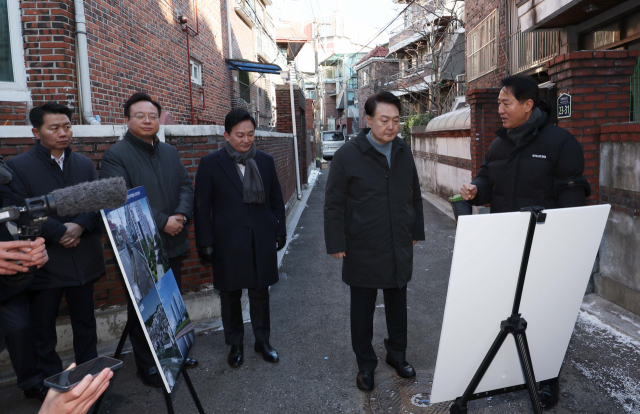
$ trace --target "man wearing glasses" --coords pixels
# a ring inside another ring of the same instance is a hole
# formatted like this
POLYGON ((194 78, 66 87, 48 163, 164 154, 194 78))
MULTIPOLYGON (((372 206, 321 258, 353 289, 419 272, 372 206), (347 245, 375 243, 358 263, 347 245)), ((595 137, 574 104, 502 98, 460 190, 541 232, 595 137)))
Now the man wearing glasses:
MULTIPOLYGON (((121 175, 129 188, 144 186, 153 216, 161 235, 162 243, 178 286, 181 287, 181 269, 184 256, 190 249, 187 224, 192 216, 193 208, 193 184, 174 147, 159 140, 157 136, 161 111, 161 105, 145 93, 139 92, 130 97, 124 106, 124 114, 128 129, 124 139, 109 148, 102 157, 100 174, 102 179, 121 175)), ((133 305, 129 297, 128 310, 128 317, 135 319, 130 335, 139 376, 145 385, 153 387, 160 387, 162 382, 147 342, 135 312, 133 305)), ((187 368, 195 367, 197 363, 196 359, 188 358, 185 362, 187 368)))

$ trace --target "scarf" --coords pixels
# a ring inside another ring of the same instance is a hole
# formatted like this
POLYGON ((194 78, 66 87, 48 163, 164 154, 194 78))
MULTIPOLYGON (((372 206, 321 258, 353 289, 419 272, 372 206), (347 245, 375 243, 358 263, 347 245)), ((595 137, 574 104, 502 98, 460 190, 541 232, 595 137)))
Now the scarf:
POLYGON ((536 108, 532 114, 526 122, 518 127, 511 129, 507 130, 507 134, 510 139, 518 146, 519 142, 533 130, 536 128, 543 117, 540 109, 536 108))
POLYGON ((242 176, 243 190, 243 202, 250 204, 251 203, 256 203, 261 204, 265 202, 265 197, 263 184, 261 175, 254 159, 256 152, 255 142, 250 150, 244 153, 240 153, 233 148, 228 142, 225 146, 226 151, 234 162, 235 163, 245 165, 245 170, 243 178, 242 176))

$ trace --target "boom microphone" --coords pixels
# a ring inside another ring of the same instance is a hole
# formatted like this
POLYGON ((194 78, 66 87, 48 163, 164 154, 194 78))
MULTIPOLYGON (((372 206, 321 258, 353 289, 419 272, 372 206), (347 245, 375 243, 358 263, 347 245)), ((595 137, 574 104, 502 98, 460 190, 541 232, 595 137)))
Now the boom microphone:
POLYGON ((112 178, 87 182, 72 186, 55 190, 46 196, 48 202, 51 210, 58 213, 51 213, 63 216, 69 216, 98 211, 102 209, 115 209, 120 207, 126 203, 127 199, 127 189, 125 181, 122 177, 114 177, 112 178))

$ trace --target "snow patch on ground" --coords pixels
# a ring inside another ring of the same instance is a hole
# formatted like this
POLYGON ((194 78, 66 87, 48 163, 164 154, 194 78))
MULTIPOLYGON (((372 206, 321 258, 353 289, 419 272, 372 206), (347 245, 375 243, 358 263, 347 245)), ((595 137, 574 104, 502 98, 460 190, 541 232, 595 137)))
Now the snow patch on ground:
POLYGON ((587 334, 591 347, 596 348, 605 347, 604 351, 610 351, 610 361, 604 360, 599 361, 593 360, 573 361, 574 366, 586 377, 592 380, 606 391, 609 395, 620 403, 627 412, 640 412, 640 385, 634 367, 637 363, 637 359, 640 354, 640 343, 605 323, 597 317, 584 311, 580 311, 577 322, 577 328, 583 332, 578 335, 587 334))
POLYGON ((308 184, 312 187, 315 183, 319 175, 321 174, 319 170, 312 170, 308 178, 308 184))

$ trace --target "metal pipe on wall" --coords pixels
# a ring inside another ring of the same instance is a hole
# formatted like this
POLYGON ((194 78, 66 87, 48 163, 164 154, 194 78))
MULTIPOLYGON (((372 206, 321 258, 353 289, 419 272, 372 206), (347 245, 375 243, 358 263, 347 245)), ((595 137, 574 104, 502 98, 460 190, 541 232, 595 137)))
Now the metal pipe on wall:
POLYGON ((228 34, 228 39, 229 55, 229 59, 233 59, 232 35, 231 24, 230 2, 232 2, 235 0, 227 0, 227 12, 228 34))
POLYGON ((93 113, 92 106, 90 77, 88 51, 86 35, 86 21, 83 0, 74 0, 75 17, 76 27, 76 45, 78 58, 77 65, 77 71, 80 97, 82 114, 81 115, 85 122, 91 125, 100 125, 100 121, 97 120, 93 113))
POLYGON ((185 26, 182 30, 186 32, 187 40, 186 42, 187 46, 187 76, 189 88, 190 102, 190 116, 191 124, 193 125, 195 124, 193 102, 193 97, 191 77, 191 62, 190 53, 189 36, 190 38, 188 25, 186 22, 186 18, 184 18, 185 26))
POLYGON ((290 88, 290 95, 292 116, 293 132, 294 152, 295 162, 296 184, 296 188, 298 201, 302 199, 302 195, 300 179, 300 172, 298 152, 297 137, 296 115, 293 85, 293 81, 290 76, 289 80, 290 88))

